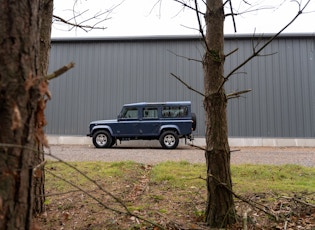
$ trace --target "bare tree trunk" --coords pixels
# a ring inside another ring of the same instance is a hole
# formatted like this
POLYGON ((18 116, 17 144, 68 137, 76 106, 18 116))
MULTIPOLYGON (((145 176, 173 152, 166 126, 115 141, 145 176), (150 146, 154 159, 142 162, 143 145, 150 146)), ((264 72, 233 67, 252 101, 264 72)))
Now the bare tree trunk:
MULTIPOLYGON (((48 67, 49 63, 49 58, 51 39, 51 28, 52 22, 53 4, 53 0, 41 0, 41 12, 40 16, 41 20, 40 29, 40 54, 39 63, 40 61, 39 71, 41 76, 47 76, 48 67)), ((41 171, 40 169, 34 178, 34 195, 33 214, 37 214, 41 213, 45 211, 45 204, 44 206, 45 198, 45 173, 43 167, 41 171)), ((38 141, 37 151, 35 155, 34 162, 33 164, 35 167, 40 164, 45 160, 44 157, 43 145, 38 141)), ((46 123, 35 124, 37 128, 41 129, 46 123)), ((43 101, 42 105, 45 105, 45 101, 43 101)), ((46 100, 43 97, 42 100, 46 100)))
POLYGON ((39 0, 21 0, 17 1, 5 0, 1 0, 0 5, 0 101, 0 229, 30 229, 32 217, 32 201, 33 192, 32 187, 34 152, 36 152, 37 142, 39 136, 35 125, 37 122, 37 109, 39 100, 43 90, 39 90, 40 85, 39 66, 39 35, 40 17, 39 13, 40 5, 39 0))
POLYGON ((207 10, 205 18, 206 24, 206 41, 207 47, 203 62, 204 74, 204 82, 205 92, 204 105, 206 113, 206 152, 205 152, 207 168, 207 188, 208 192, 206 214, 206 221, 210 227, 218 228, 227 226, 235 222, 235 208, 232 194, 230 191, 232 187, 230 167, 230 151, 228 141, 228 134, 226 110, 227 104, 227 100, 224 87, 220 87, 224 81, 224 34, 223 30, 224 20, 224 13, 222 0, 207 0, 207 10))

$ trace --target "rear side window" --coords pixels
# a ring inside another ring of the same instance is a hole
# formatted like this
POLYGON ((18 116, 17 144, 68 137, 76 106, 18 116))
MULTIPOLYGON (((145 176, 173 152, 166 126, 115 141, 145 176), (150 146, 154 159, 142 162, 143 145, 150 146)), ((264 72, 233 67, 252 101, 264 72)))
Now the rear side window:
POLYGON ((162 109, 162 117, 165 118, 172 118, 187 117, 188 115, 188 107, 186 106, 164 106, 162 109))
POLYGON ((146 119, 157 119, 158 117, 158 109, 156 108, 143 108, 142 115, 143 118, 146 119))

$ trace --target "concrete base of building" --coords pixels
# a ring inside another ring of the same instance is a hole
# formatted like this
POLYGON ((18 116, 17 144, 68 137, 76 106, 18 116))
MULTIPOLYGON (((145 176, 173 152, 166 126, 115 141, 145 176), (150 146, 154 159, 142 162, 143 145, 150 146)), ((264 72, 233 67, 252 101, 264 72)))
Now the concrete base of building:
MULTIPOLYGON (((254 147, 254 146, 261 147, 315 147, 315 139, 313 138, 301 139, 303 138, 238 138, 230 137, 229 142, 230 146, 235 147, 243 147, 247 146, 254 147)), ((48 143, 51 145, 93 145, 91 137, 81 136, 67 136, 47 135, 48 143)), ((118 142, 118 145, 127 146, 134 147, 132 146, 145 147, 160 147, 159 141, 155 140, 148 141, 146 140, 134 140, 132 141, 128 141, 118 142)), ((188 141, 188 142, 198 146, 206 146, 205 137, 196 137, 192 142, 188 141)), ((180 139, 179 145, 185 145, 185 139, 180 139)))

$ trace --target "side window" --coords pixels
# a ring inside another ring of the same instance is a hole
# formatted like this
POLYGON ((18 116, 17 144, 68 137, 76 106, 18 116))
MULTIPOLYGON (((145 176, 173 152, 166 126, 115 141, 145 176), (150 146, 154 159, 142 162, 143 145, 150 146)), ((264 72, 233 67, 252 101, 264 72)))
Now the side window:
POLYGON ((146 119, 157 119, 158 117, 158 109, 156 108, 143 108, 142 115, 143 118, 146 119))
POLYGON ((138 119, 138 109, 136 108, 124 108, 124 109, 121 114, 121 118, 124 119, 138 119))
POLYGON ((165 118, 171 118, 186 117, 188 114, 188 108, 185 106, 164 106, 162 110, 162 117, 165 118))

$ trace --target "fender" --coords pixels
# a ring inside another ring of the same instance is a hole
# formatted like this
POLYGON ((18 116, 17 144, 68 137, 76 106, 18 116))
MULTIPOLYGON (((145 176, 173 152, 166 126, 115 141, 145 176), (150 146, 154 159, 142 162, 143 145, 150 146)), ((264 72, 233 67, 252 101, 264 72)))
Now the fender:
POLYGON ((93 127, 91 131, 91 134, 98 130, 107 130, 109 131, 111 136, 113 136, 113 132, 111 127, 107 125, 97 125, 93 127))
POLYGON ((180 136, 181 134, 179 127, 176 125, 162 125, 159 130, 159 134, 163 133, 162 132, 162 130, 166 129, 170 130, 168 129, 173 129, 174 130, 175 129, 180 136))

